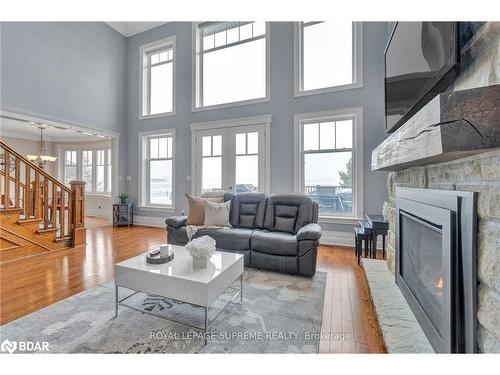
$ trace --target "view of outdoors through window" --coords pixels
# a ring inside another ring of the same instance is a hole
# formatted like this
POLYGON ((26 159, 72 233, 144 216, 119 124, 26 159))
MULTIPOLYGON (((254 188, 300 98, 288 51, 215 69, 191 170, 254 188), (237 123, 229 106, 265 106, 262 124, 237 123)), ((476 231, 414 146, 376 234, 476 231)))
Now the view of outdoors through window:
POLYGON ((243 192, 257 192, 259 187, 258 179, 259 175, 258 132, 252 132, 248 133, 242 133, 236 134, 236 158, 235 191, 236 193, 243 192))
POLYGON ((201 61, 200 79, 198 83, 200 94, 200 101, 199 106, 207 106, 266 97, 266 22, 222 22, 202 27, 200 31, 201 45, 200 57, 201 61))
POLYGON ((149 64, 149 74, 150 78, 149 82, 150 86, 149 93, 149 115, 172 112, 173 108, 173 56, 174 52, 172 48, 167 49, 150 54, 148 58, 149 64))
POLYGON ((64 170, 65 182, 67 185, 70 181, 78 179, 77 178, 77 152, 75 151, 65 151, 64 166, 64 170))
POLYGON ((319 203, 320 214, 324 216, 339 216, 352 214, 352 141, 353 137, 352 133, 353 120, 315 122, 303 124, 304 193, 319 203))
POLYGON ((302 41, 302 59, 301 90, 305 91, 344 85, 353 83, 353 27, 351 22, 307 22, 301 23, 302 41))
POLYGON ((85 191, 88 193, 110 194, 112 190, 112 176, 111 172, 112 168, 111 149, 69 150, 64 151, 64 180, 66 184, 73 180, 81 180, 85 181, 85 191))
POLYGON ((93 172, 92 151, 90 150, 88 151, 82 151, 82 179, 86 182, 85 189, 86 191, 90 191, 91 192, 93 188, 93 172))
POLYGON ((215 135, 213 136, 204 136, 202 139, 202 192, 217 190, 222 189, 222 135, 215 135))
POLYGON ((172 163, 173 159, 173 139, 171 135, 165 136, 153 137, 149 139, 149 203, 159 205, 172 205, 172 187, 173 167, 172 163))

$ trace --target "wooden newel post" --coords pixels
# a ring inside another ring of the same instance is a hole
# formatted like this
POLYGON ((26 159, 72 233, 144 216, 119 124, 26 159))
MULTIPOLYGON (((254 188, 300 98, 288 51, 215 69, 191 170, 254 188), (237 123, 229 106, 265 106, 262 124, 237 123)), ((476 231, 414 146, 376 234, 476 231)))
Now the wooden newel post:
POLYGON ((71 208, 72 213, 70 218, 73 241, 73 246, 82 245, 86 243, 85 213, 85 181, 71 181, 70 183, 72 194, 71 208))

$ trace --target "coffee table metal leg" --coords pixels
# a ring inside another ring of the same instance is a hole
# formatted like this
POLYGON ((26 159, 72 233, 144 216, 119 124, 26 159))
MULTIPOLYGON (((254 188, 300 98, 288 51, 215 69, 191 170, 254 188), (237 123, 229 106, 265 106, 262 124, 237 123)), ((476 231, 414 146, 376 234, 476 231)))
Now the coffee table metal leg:
POLYGON ((118 313, 118 287, 119 286, 115 285, 115 317, 117 317, 118 313))
POLYGON ((208 326, 209 326, 208 321, 208 307, 204 307, 205 313, 205 330, 204 341, 205 345, 207 344, 208 326))
POLYGON ((242 303, 243 299, 243 273, 240 277, 240 300, 242 303))

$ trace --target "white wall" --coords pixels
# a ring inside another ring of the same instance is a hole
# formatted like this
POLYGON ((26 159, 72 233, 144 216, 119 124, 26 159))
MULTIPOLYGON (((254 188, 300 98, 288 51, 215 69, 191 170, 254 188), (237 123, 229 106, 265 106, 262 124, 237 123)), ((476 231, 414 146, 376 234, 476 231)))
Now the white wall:
MULTIPOLYGON (((384 66, 383 55, 388 37, 388 24, 383 22, 363 22, 363 88, 298 97, 294 97, 293 45, 294 22, 270 22, 270 102, 236 106, 221 109, 191 112, 192 69, 192 22, 171 22, 127 39, 128 60, 126 116, 127 120, 126 139, 127 174, 132 179, 126 183, 132 202, 137 203, 139 158, 138 151, 138 132, 176 128, 175 193, 176 215, 187 208, 184 193, 190 191, 190 182, 186 177, 191 174, 191 135, 189 124, 268 114, 273 116, 270 132, 271 150, 270 154, 271 192, 282 193, 294 192, 294 114, 355 107, 363 107, 363 150, 364 213, 381 213, 383 203, 387 195, 386 183, 387 173, 370 171, 371 152, 385 137, 384 84, 384 66), (176 35, 176 115, 140 120, 139 95, 140 81, 139 46, 176 35)), ((340 224, 321 223, 324 230, 352 232, 352 224, 340 224)), ((137 215, 145 217, 165 217, 174 213, 142 211, 138 209, 137 215)))

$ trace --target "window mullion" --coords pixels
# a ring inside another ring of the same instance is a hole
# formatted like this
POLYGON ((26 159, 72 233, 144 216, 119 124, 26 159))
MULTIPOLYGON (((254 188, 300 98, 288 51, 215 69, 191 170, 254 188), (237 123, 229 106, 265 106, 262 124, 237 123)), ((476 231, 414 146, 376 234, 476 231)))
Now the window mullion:
POLYGON ((94 148, 91 152, 92 156, 92 186, 91 190, 93 193, 97 192, 97 185, 96 187, 97 175, 96 169, 97 161, 97 152, 94 148))
POLYGON ((150 115, 151 115, 151 55, 148 55, 147 60, 148 61, 147 64, 147 114, 150 115))

